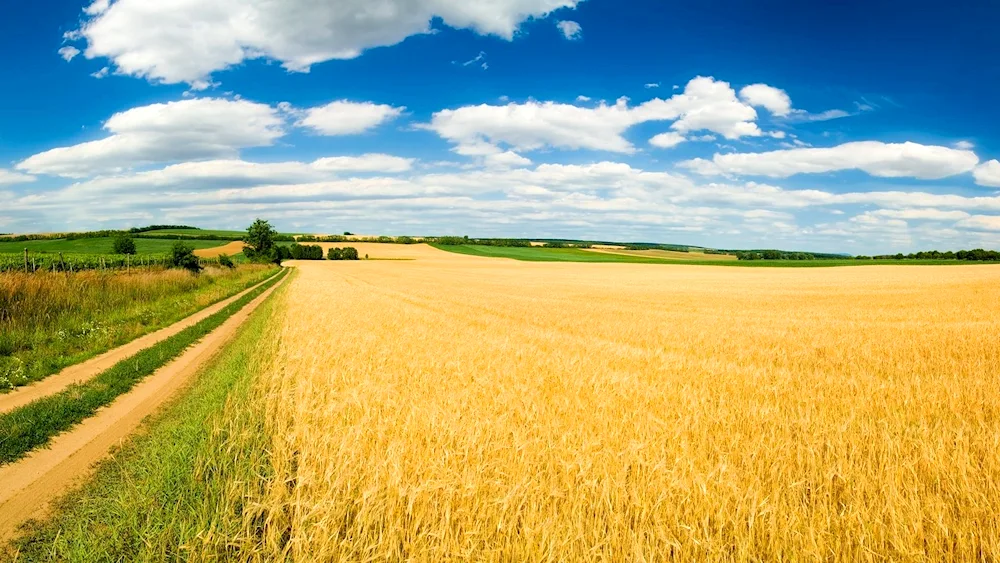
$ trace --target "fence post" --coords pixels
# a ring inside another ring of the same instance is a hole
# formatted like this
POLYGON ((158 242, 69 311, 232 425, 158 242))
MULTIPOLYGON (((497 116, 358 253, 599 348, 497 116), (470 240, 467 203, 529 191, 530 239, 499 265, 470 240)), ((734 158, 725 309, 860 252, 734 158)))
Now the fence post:
POLYGON ((28 250, 26 247, 24 250, 24 263, 26 274, 29 270, 28 255, 28 250))

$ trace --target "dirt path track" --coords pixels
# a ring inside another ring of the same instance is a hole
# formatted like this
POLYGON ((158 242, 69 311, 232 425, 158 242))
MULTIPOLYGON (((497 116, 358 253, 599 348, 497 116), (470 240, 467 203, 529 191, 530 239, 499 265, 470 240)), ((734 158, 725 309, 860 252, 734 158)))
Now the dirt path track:
POLYGON ((0 468, 0 537, 0 541, 6 541, 15 534, 19 525, 26 520, 43 516, 51 502, 70 488, 90 475, 92 465, 107 455, 110 449, 135 430, 145 417, 153 413, 179 389, 183 387, 199 369, 233 337, 239 327, 262 302, 284 281, 266 291, 181 355, 139 383, 131 392, 122 396, 70 431, 53 439, 49 447, 35 451, 20 461, 0 468))
POLYGON ((73 384, 87 381, 124 359, 138 352, 172 336, 216 313, 268 280, 265 280, 239 293, 207 307, 169 326, 145 335, 119 347, 86 361, 66 368, 61 371, 35 383, 21 387, 6 394, 0 395, 0 413, 6 413, 36 400, 59 392, 73 384))

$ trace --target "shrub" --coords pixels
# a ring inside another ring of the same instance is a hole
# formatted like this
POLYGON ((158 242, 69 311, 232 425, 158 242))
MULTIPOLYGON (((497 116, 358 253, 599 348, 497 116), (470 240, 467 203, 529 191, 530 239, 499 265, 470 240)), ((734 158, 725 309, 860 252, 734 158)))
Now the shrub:
POLYGON ((198 259, 193 253, 193 248, 185 245, 181 241, 177 241, 173 246, 171 250, 170 259, 172 267, 186 269, 194 273, 198 273, 203 269, 198 259))
POLYGON ((318 245, 300 245, 296 243, 290 246, 288 249, 291 259, 300 260, 323 260, 323 249, 318 245))
POLYGON ((218 261, 221 266, 226 267, 232 269, 236 267, 232 259, 228 255, 223 253, 218 256, 218 261))
POLYGON ((130 235, 122 233, 114 237, 113 242, 113 254, 130 255, 136 255, 136 247, 134 239, 130 235))
POLYGON ((347 247, 345 248, 332 248, 328 250, 327 257, 328 260, 359 260, 359 255, 357 249, 352 247, 347 247))

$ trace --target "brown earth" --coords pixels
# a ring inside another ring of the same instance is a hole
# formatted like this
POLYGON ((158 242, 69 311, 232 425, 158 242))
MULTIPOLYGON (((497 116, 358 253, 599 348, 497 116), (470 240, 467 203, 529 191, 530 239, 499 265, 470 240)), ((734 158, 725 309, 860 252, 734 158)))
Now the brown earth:
POLYGON ((194 254, 199 257, 206 258, 215 258, 222 254, 226 254, 230 256, 242 253, 245 243, 241 241, 234 241, 221 246, 194 250, 194 254))

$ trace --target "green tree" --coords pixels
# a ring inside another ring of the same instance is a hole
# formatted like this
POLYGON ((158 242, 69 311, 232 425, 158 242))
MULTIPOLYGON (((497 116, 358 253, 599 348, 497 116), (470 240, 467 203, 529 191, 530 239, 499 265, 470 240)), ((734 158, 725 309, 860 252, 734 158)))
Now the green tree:
POLYGON ((130 235, 122 233, 116 236, 113 240, 113 254, 132 255, 136 255, 136 247, 134 239, 130 235))
POLYGON ((247 246, 244 247, 244 253, 249 258, 253 260, 272 260, 275 256, 272 251, 275 247, 275 236, 278 234, 268 221, 257 218, 254 222, 247 230, 247 233, 243 239, 247 246))
POLYGON ((198 259, 193 253, 193 248, 185 245, 180 241, 176 241, 172 247, 170 256, 172 267, 186 269, 194 273, 198 273, 203 269, 198 259))

